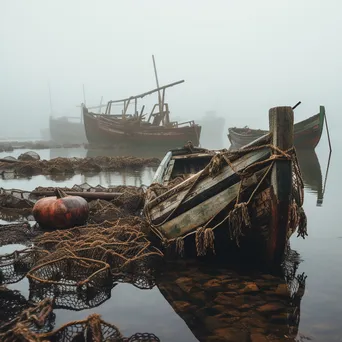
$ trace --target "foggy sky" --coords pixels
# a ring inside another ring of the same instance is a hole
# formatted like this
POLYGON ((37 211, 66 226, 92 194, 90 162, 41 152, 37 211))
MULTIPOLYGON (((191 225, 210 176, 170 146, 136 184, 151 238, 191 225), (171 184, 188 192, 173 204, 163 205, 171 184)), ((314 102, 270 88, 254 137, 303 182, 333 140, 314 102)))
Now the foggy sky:
MULTIPOLYGON (((98 105, 102 95, 106 101, 141 93, 156 87, 151 56, 155 55, 160 85, 184 79, 184 83, 168 89, 167 96, 172 116, 187 119, 198 119, 208 110, 216 110, 218 115, 226 117, 226 127, 247 125, 257 128, 267 128, 269 107, 302 103, 295 111, 295 121, 299 121, 318 112, 320 104, 325 105, 332 131, 340 114, 342 55, 341 41, 342 25, 342 1, 297 0, 277 1, 273 0, 161 1, 152 0, 94 1, 2 0, 0 14, 0 104, 1 126, 0 131, 21 130, 39 133, 39 129, 47 127, 50 112, 48 82, 51 88, 53 108, 56 115, 80 115, 78 106, 83 101, 82 84, 85 85, 87 106, 98 105)), ((157 95, 152 95, 140 104, 157 102, 157 95)))

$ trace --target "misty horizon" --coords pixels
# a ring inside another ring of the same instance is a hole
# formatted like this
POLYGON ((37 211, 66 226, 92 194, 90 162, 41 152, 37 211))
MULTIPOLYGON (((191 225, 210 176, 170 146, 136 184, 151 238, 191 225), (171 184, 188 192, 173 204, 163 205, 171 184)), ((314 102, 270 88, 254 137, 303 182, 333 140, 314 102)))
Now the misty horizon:
MULTIPOLYGON (((87 106, 98 106, 103 95, 103 103, 137 94, 156 88, 151 55, 155 56, 160 86, 184 79, 184 83, 167 89, 166 98, 173 118, 201 120, 207 111, 216 111, 217 116, 225 118, 224 135, 228 127, 248 125, 257 128, 268 128, 268 108, 285 105, 292 106, 301 100, 302 104, 295 111, 295 123, 319 112, 319 105, 324 105, 332 131, 339 114, 338 100, 342 82, 338 76, 341 69, 342 52, 338 39, 342 24, 339 19, 342 4, 336 1, 290 1, 283 3, 266 0, 255 2, 251 1, 183 2, 162 3, 152 0, 141 3, 132 1, 118 2, 111 1, 49 2, 39 0, 27 2, 18 0, 3 2, 1 16, 1 115, 2 122, 0 134, 14 135, 18 132, 39 136, 39 129, 48 128, 50 111, 48 83, 51 89, 52 109, 55 116, 80 116, 80 105, 83 100, 83 83, 87 106)), ((157 102, 157 93, 138 101, 140 105, 146 104, 146 112, 157 102)))

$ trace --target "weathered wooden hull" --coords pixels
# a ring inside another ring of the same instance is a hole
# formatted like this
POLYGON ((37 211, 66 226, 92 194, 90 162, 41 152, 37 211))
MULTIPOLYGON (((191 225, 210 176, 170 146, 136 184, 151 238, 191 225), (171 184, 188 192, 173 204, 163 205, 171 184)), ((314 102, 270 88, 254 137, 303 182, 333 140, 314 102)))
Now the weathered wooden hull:
MULTIPOLYGON (((224 255, 227 250, 243 250, 251 256, 257 256, 265 259, 277 240, 278 226, 275 222, 275 218, 282 217, 287 220, 290 209, 288 205, 284 207, 278 200, 271 183, 273 159, 271 158, 273 151, 267 147, 261 147, 256 151, 251 151, 240 157, 235 157, 225 164, 217 175, 213 176, 210 172, 200 171, 186 180, 161 194, 158 193, 158 187, 151 186, 148 193, 144 210, 145 215, 150 222, 156 235, 168 241, 172 241, 177 250, 177 239, 181 238, 185 244, 185 254, 190 256, 203 254, 203 250, 199 250, 198 246, 206 242, 199 242, 200 234, 205 234, 202 227, 208 228, 214 232, 216 255, 224 255), (243 211, 245 203, 249 224, 239 224, 236 220, 245 220, 239 216, 243 211), (244 173, 249 167, 251 175, 241 180, 240 174, 244 173), (229 215, 236 210, 236 217, 229 215), (240 205, 236 206, 237 198, 240 205), (240 212, 238 206, 242 207, 240 212)), ((284 238, 287 240, 295 231, 297 223, 289 218, 284 238)), ((293 200, 297 199, 298 207, 302 205, 297 187, 293 193, 293 200)), ((289 177, 292 178, 292 160, 282 160, 290 165, 289 177)), ((170 162, 168 154, 161 163, 161 167, 170 162)), ((214 155, 211 165, 217 164, 214 155)))
MULTIPOLYGON (((313 116, 294 125, 294 146, 297 148, 315 148, 318 144, 320 140, 322 134, 324 122, 325 114, 325 110, 322 105, 320 108, 320 113, 313 116)), ((228 128, 228 138, 231 144, 231 149, 238 149, 248 144, 267 133, 269 131, 261 130, 250 129, 232 128, 228 128)))
MULTIPOLYGON (((110 125, 106 124, 101 120, 101 116, 88 113, 84 110, 83 114, 86 136, 89 143, 96 145, 116 145, 120 144, 143 145, 154 145, 165 146, 165 148, 174 148, 181 147, 189 141, 192 141, 194 146, 198 146, 202 127, 197 125, 193 126, 175 128, 153 127, 145 127, 134 129, 127 129, 120 123, 110 125)), ((123 120, 115 120, 117 122, 123 120)))
POLYGON ((57 143, 64 144, 68 143, 81 144, 86 142, 87 140, 83 123, 81 122, 71 122, 67 120, 63 120, 59 118, 54 118, 50 117, 49 126, 50 124, 50 132, 51 140, 57 143))

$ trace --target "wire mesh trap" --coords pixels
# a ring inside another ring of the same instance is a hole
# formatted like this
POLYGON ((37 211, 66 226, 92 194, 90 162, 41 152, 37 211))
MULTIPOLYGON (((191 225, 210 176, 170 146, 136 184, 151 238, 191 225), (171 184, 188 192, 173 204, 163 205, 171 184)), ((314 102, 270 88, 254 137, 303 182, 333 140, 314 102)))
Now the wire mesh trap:
POLYGON ((39 259, 49 254, 50 253, 42 249, 32 248, 28 248, 23 250, 15 251, 13 253, 2 255, 0 257, 0 284, 10 284, 15 283, 19 281, 25 277, 28 271, 37 263, 39 259))
POLYGON ((27 274, 30 284, 30 299, 35 302, 49 296, 55 299, 54 307, 79 310, 96 306, 102 303, 110 297, 114 282, 128 282, 139 288, 150 288, 154 286, 154 272, 163 260, 163 254, 148 241, 144 233, 140 231, 141 227, 146 221, 134 217, 113 221, 105 221, 101 225, 96 224, 46 233, 36 238, 34 242, 37 248, 52 251, 41 259, 36 267, 27 274))
POLYGON ((64 309, 74 311, 79 311, 94 308, 102 304, 111 298, 111 292, 116 283, 111 283, 109 286, 93 287, 83 289, 79 289, 71 286, 44 286, 30 285, 30 291, 29 300, 36 303, 47 297, 54 298, 54 303, 53 307, 56 309, 64 309))
POLYGON ((30 271, 27 275, 30 285, 30 299, 36 301, 48 296, 55 299, 54 307, 67 308, 77 310, 93 307, 98 305, 109 298, 112 283, 109 265, 104 262, 93 259, 83 258, 68 255, 54 260, 41 263, 30 271))

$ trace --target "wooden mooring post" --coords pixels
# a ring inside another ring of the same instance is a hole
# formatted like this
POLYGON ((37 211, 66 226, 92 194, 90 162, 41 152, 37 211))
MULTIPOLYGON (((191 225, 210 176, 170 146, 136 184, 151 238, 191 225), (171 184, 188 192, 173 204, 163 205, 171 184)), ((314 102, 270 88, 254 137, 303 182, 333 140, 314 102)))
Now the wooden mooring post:
MULTIPOLYGON (((283 257, 286 245, 289 222, 289 209, 291 204, 292 190, 292 161, 288 159, 284 158, 282 159, 275 159, 274 165, 271 172, 271 182, 273 190, 272 210, 272 214, 269 239, 268 244, 268 260, 273 264, 279 264, 283 257)), ((294 117, 293 111, 291 107, 274 107, 269 110, 269 126, 272 137, 272 145, 285 152, 293 147, 294 137, 293 131, 294 117)), ((274 150, 272 154, 281 154, 274 150)))

